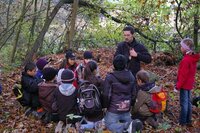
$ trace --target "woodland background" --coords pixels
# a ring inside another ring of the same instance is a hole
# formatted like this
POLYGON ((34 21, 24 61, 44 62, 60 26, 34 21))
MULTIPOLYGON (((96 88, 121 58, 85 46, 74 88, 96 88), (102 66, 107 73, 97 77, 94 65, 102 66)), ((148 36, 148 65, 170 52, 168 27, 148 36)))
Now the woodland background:
MULTIPOLYGON (((0 97, 0 132, 53 132, 55 124, 42 125, 39 120, 31 119, 24 116, 22 107, 15 101, 15 97, 12 93, 12 86, 20 77, 21 69, 25 63, 31 60, 35 61, 38 58, 44 56, 50 60, 52 65, 56 67, 64 57, 64 51, 70 48, 76 51, 79 62, 82 58, 82 52, 85 50, 92 50, 97 60, 101 70, 101 74, 104 78, 106 73, 112 70, 112 59, 117 43, 123 40, 122 30, 125 25, 132 25, 135 29, 136 38, 147 47, 153 58, 153 62, 148 65, 143 65, 143 69, 146 69, 158 75, 158 83, 164 85, 168 91, 169 95, 169 111, 165 115, 160 129, 154 130, 150 126, 145 126, 144 132, 200 132, 200 111, 198 107, 193 107, 193 114, 194 128, 182 128, 178 126, 178 121, 179 106, 178 93, 173 92, 173 88, 176 78, 177 67, 179 62, 182 57, 180 50, 179 43, 182 38, 189 37, 193 39, 195 46, 195 51, 199 51, 200 26, 199 17, 200 4, 199 0, 0 0, 0 64, 1 74, 0 78, 3 85, 3 93, 0 97)), ((193 96, 200 96, 200 74, 198 69, 196 79, 197 83, 196 88, 193 92, 193 96)))

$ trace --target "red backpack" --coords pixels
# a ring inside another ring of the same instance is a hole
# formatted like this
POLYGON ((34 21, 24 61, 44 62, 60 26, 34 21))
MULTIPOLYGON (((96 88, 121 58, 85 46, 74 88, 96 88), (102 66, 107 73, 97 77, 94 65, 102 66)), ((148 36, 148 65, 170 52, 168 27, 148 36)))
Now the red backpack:
POLYGON ((162 89, 161 90, 160 92, 152 93, 151 92, 151 97, 153 104, 154 105, 150 107, 149 110, 153 113, 157 113, 164 112, 166 109, 167 96, 167 92, 162 89))

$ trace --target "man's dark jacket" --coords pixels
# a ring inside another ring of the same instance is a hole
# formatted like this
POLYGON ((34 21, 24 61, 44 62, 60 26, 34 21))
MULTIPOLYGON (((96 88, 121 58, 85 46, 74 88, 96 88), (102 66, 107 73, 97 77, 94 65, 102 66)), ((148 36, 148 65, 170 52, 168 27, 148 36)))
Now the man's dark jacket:
POLYGON ((145 47, 145 46, 141 44, 134 39, 130 44, 124 41, 119 43, 117 47, 117 49, 114 56, 119 55, 117 54, 121 54, 124 55, 127 59, 128 63, 127 65, 127 69, 131 71, 134 76, 136 75, 136 74, 140 69, 140 61, 144 62, 145 63, 150 63, 152 59, 151 56, 148 51, 145 47), (137 57, 131 57, 133 58, 129 59, 129 51, 131 48, 135 48, 134 49, 137 53, 137 57))

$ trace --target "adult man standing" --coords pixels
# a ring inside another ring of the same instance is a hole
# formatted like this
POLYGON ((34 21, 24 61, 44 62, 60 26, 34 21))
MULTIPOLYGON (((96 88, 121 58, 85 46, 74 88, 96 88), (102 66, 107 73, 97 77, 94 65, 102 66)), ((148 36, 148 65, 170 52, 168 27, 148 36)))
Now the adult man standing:
POLYGON ((150 63, 152 59, 151 60, 151 56, 148 51, 145 47, 145 46, 136 41, 135 37, 134 36, 134 31, 133 27, 129 26, 127 26, 123 29, 123 33, 125 40, 125 41, 119 43, 118 45, 114 56, 121 54, 125 56, 127 60, 127 69, 129 69, 135 77, 136 73, 140 70, 140 63, 141 61, 145 63, 150 63))

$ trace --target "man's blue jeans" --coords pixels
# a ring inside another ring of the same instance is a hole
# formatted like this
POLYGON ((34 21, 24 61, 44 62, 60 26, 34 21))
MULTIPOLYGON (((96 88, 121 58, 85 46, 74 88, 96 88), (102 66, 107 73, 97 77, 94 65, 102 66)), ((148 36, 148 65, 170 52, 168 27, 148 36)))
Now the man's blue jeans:
POLYGON ((124 129, 127 129, 132 120, 131 117, 131 116, 129 112, 118 114, 113 113, 109 112, 106 112, 105 121, 106 127, 114 133, 122 133, 124 129))
POLYGON ((181 108, 179 122, 181 125, 190 124, 191 124, 192 107, 191 100, 191 92, 192 91, 188 90, 181 89, 180 92, 180 104, 181 108))

